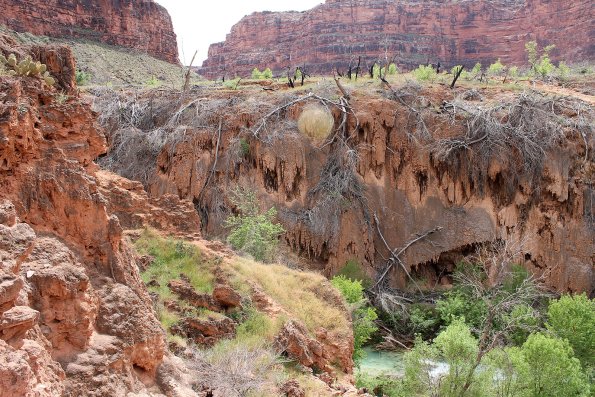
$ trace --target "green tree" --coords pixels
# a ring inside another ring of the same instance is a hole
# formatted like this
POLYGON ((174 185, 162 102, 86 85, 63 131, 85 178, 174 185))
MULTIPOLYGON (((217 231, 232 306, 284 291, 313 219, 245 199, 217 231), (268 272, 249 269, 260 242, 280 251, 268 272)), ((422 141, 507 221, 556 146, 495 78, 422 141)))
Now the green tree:
POLYGON ((479 76, 479 75, 481 72, 482 66, 479 62, 475 64, 471 71, 471 74, 475 77, 479 76))
POLYGON ((262 78, 267 79, 271 79, 273 78, 273 74, 270 68, 267 67, 262 73, 262 78))
POLYGON ((595 299, 590 299, 584 294, 574 296, 565 295, 556 300, 552 301, 549 306, 547 315, 548 319, 546 325, 547 329, 560 338, 568 340, 576 356, 585 368, 590 368, 595 366, 595 299))
POLYGON ((357 364, 364 356, 363 347, 377 330, 377 328, 374 322, 378 317, 376 311, 373 307, 369 306, 363 292, 364 289, 360 281, 349 279, 341 275, 333 278, 331 282, 341 293, 349 305, 353 323, 354 341, 354 350, 353 357, 357 364))
POLYGON ((509 68, 509 72, 508 72, 511 78, 514 79, 518 78, 519 74, 519 71, 517 66, 513 66, 509 68))
POLYGON ((490 384, 490 395, 497 397, 529 397, 529 366, 523 355, 520 347, 511 347, 507 348, 498 348, 493 350, 488 353, 483 361, 484 369, 493 375, 490 384))
POLYGON ((477 370, 476 360, 479 352, 479 342, 472 334, 468 326, 459 319, 452 323, 435 338, 434 342, 430 344, 418 338, 413 349, 405 354, 404 358, 405 368, 405 374, 403 380, 403 388, 407 396, 437 396, 446 397, 483 396, 490 383, 492 374, 482 370, 477 370), (448 367, 447 373, 438 380, 433 371, 435 363, 439 360, 443 360, 448 367))
POLYGON ((483 386, 480 380, 480 375, 476 369, 475 362, 478 356, 479 350, 478 340, 472 335, 468 326, 460 320, 456 320, 437 336, 434 343, 440 353, 440 355, 449 366, 448 372, 444 378, 440 381, 440 395, 446 397, 477 395, 478 390, 483 386))
POLYGON ((567 340, 549 337, 538 333, 530 335, 521 348, 522 353, 528 365, 528 371, 526 377, 530 397, 560 397, 564 396, 585 397, 589 395, 590 387, 587 377, 582 371, 579 360, 574 357, 572 348, 567 340))
POLYGON ((479 300, 472 296, 470 292, 465 288, 456 285, 455 288, 445 294, 443 298, 439 299, 436 304, 436 309, 443 324, 448 325, 458 319, 463 319, 465 323, 476 329, 480 327, 486 316, 486 306, 483 300, 479 300))
POLYGON ((558 74, 558 75, 562 80, 566 80, 570 74, 571 70, 570 68, 565 62, 561 61, 562 62, 559 62, 557 70, 558 74))
POLYGON ((251 74, 251 78, 254 79, 261 79, 263 78, 263 74, 259 69, 255 67, 252 72, 251 74))
POLYGON ((420 81, 432 81, 434 80, 436 76, 436 72, 432 66, 430 65, 426 66, 422 65, 419 65, 419 67, 413 71, 413 74, 416 79, 420 81))
POLYGON ((497 61, 490 65, 488 69, 488 74, 491 76, 500 76, 504 70, 505 68, 504 63, 503 65, 499 58, 498 57, 497 61))
POLYGON ((373 78, 378 78, 380 75, 382 70, 380 66, 376 62, 373 67, 373 78))
POLYGON ((265 212, 261 212, 254 192, 239 188, 232 192, 231 201, 239 211, 239 215, 232 215, 227 218, 225 222, 226 227, 232 229, 227 239, 235 249, 245 252, 253 256, 255 260, 262 261, 267 261, 271 260, 278 244, 278 238, 284 231, 283 227, 279 224, 274 222, 277 212, 274 206, 265 212))
POLYGON ((538 47, 536 41, 530 41, 525 44, 527 54, 529 63, 531 68, 531 72, 535 75, 545 78, 555 71, 555 67, 552 63, 550 59, 549 54, 555 47, 555 45, 549 45, 543 48, 540 56, 538 47))
POLYGON ((395 63, 391 63, 389 66, 388 70, 388 74, 391 75, 395 75, 399 72, 398 71, 397 67, 395 63))

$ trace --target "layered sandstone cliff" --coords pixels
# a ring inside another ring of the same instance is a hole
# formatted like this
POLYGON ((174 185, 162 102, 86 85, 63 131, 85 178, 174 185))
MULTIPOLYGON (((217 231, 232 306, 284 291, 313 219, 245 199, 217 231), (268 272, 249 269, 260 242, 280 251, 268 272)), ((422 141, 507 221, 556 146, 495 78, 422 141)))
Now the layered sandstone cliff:
POLYGON ((323 4, 305 12, 267 12, 255 13, 245 17, 232 28, 225 41, 210 46, 208 59, 203 63, 202 74, 210 78, 219 78, 225 74, 247 76, 254 67, 269 67, 278 72, 305 64, 308 71, 316 73, 330 73, 336 66, 344 70, 351 63, 355 66, 361 55, 362 66, 371 64, 376 60, 395 57, 398 67, 413 68, 421 64, 441 62, 445 66, 464 64, 470 67, 477 62, 488 64, 500 57, 504 63, 521 64, 526 62, 524 44, 532 39, 542 44, 556 44, 553 59, 570 62, 595 59, 595 8, 590 0, 581 0, 570 2, 558 0, 468 0, 462 1, 370 0, 358 1, 328 0, 323 4))
POLYGON ((176 38, 170 17, 167 10, 152 0, 132 0, 118 1, 114 0, 94 1, 28 1, 1 0, 2 13, 0 15, 0 23, 16 31, 56 37, 83 38, 144 51, 155 57, 175 64, 179 63, 176 38))

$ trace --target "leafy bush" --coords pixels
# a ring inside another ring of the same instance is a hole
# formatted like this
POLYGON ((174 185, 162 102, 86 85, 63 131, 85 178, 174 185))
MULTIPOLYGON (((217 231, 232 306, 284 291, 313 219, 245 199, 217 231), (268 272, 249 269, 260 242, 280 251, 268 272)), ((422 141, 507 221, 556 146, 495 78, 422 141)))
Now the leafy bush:
POLYGON ((250 145, 246 139, 244 138, 240 138, 240 150, 242 157, 246 157, 249 156, 250 152, 250 145))
POLYGON ((298 119, 298 128, 301 133, 318 140, 324 139, 330 135, 334 125, 334 118, 328 109, 318 104, 312 104, 305 107, 298 119))
POLYGON ((260 212, 256 196, 254 192, 240 188, 232 191, 231 201, 236 206, 240 213, 239 215, 232 215, 226 219, 225 225, 232 230, 228 237, 230 244, 236 249, 249 254, 253 256, 255 260, 262 261, 271 261, 278 244, 278 238, 284 231, 283 227, 279 224, 274 222, 277 212, 274 207, 265 212, 260 212))
POLYGON ((370 278, 363 270, 358 262, 353 259, 349 259, 339 271, 336 275, 341 275, 350 280, 360 281, 363 287, 366 288, 370 286, 372 282, 370 278))
POLYGON ((225 80, 227 81, 223 82, 223 86, 228 89, 235 90, 238 88, 238 84, 241 79, 238 77, 235 78, 230 80, 225 80))
POLYGON ((392 397, 410 397, 410 395, 405 394, 402 381, 391 376, 386 375, 372 376, 361 372, 356 374, 356 386, 359 388, 366 388, 375 395, 378 395, 392 397))
POLYGON ((469 327, 460 320, 456 320, 437 336, 432 345, 418 338, 413 349, 405 354, 404 358, 405 364, 405 375, 403 381, 404 390, 408 396, 423 396, 438 395, 443 397, 468 396, 482 395, 486 380, 489 379, 489 374, 483 374, 476 370, 475 366, 478 350, 478 341, 471 333, 469 327), (433 373, 433 362, 441 359, 448 365, 448 372, 438 380, 433 373), (472 376, 468 377, 471 372, 472 376))
POLYGON ((438 395, 442 397, 478 396, 489 397, 535 397, 578 396, 585 397, 589 395, 589 384, 586 376, 581 370, 580 362, 573 356, 572 349, 567 341, 546 336, 539 333, 531 334, 522 347, 492 348, 484 356, 479 355, 479 341, 472 335, 468 326, 458 319, 439 334, 432 344, 417 339, 414 348, 404 355, 405 374, 400 395, 415 396, 429 396, 438 395), (433 367, 432 363, 441 359, 448 365, 447 373, 439 378, 432 374, 433 367))
POLYGON ((557 72, 559 78, 563 80, 566 80, 570 74, 571 70, 570 68, 565 62, 561 61, 558 65, 557 72))
POLYGON ((491 76, 500 76, 506 67, 501 63, 500 59, 498 57, 497 61, 490 65, 488 69, 488 74, 491 76))
POLYGON ((75 73, 76 84, 81 86, 87 84, 90 78, 90 75, 86 72, 81 70, 77 70, 75 73))
POLYGON ((363 292, 363 287, 360 281, 350 280, 343 276, 337 276, 332 279, 332 283, 341 293, 350 307, 352 316, 354 339, 354 350, 353 357, 356 364, 364 355, 363 347, 366 342, 370 340, 372 336, 378 329, 374 323, 378 317, 376 311, 373 307, 369 306, 363 292))
POLYGON ((426 66, 424 65, 419 65, 419 67, 413 71, 413 74, 416 79, 420 81, 432 81, 434 80, 436 76, 436 72, 431 65, 426 66))
POLYGON ((554 49, 556 45, 549 45, 543 48, 541 54, 539 54, 539 50, 536 41, 530 41, 525 44, 526 51, 528 56, 528 61, 531 67, 532 73, 543 78, 547 77, 555 71, 555 67, 552 63, 549 57, 550 51, 554 49))
POLYGON ((514 345, 519 346, 524 343, 533 330, 539 329, 542 325, 539 313, 536 313, 532 307, 528 305, 516 305, 510 313, 506 315, 506 321, 509 325, 509 329, 507 337, 507 340, 514 345))
POLYGON ((396 75, 398 72, 397 66, 393 63, 391 63, 388 68, 388 75, 396 75))
POLYGON ((262 73, 258 68, 254 68, 251 74, 251 78, 254 79, 261 79, 263 78, 263 74, 262 73))
POLYGON ((425 339, 431 338, 437 332, 440 325, 440 318, 436 310, 429 306, 418 304, 413 304, 410 309, 409 314, 409 320, 413 333, 420 335, 425 339))
POLYGON ((471 73, 473 76, 474 77, 478 77, 481 73, 482 66, 479 62, 475 64, 471 71, 471 73))
POLYGON ((595 367, 595 299, 590 299, 584 294, 574 296, 564 295, 559 299, 551 302, 549 306, 547 314, 548 318, 546 326, 552 333, 559 337, 568 341, 576 356, 581 362, 585 368, 595 367))
POLYGON ((508 72, 509 76, 513 79, 516 79, 519 75, 519 71, 517 66, 513 66, 511 67, 510 67, 508 72))
POLYGON ((467 324, 473 328, 478 329, 485 318, 486 314, 486 307, 483 301, 475 299, 466 290, 456 287, 446 293, 443 298, 437 301, 436 305, 436 309, 440 316, 441 321, 447 326, 456 320, 461 319, 467 324))
POLYGON ((372 70, 373 78, 379 78, 380 74, 381 76, 382 69, 380 65, 376 63, 375 63, 372 70))
POLYGON ((266 68, 262 73, 262 78, 267 79, 271 79, 273 78, 273 74, 270 68, 266 68))

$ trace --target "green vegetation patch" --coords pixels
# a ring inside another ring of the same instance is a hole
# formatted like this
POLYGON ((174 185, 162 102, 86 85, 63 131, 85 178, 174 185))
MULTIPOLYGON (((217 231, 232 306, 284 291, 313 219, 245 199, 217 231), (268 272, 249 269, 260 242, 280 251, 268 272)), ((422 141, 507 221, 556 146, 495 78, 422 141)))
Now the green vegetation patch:
POLYGON ((140 275, 145 283, 156 281, 160 286, 149 286, 150 291, 158 293, 160 297, 167 298, 173 297, 166 284, 171 280, 179 279, 182 275, 188 278, 190 283, 198 292, 211 293, 213 289, 213 276, 210 263, 204 258, 198 248, 182 241, 169 238, 164 238, 147 228, 135 243, 138 253, 151 255, 154 259, 152 264, 140 275))

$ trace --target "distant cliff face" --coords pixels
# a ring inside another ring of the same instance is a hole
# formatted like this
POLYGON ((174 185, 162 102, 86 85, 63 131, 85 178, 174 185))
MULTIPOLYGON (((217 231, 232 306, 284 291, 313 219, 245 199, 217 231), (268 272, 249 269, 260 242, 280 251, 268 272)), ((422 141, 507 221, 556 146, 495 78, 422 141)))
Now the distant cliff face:
POLYGON ((211 78, 237 74, 246 76, 253 67, 269 67, 277 71, 304 64, 313 72, 329 72, 336 66, 346 68, 350 61, 362 56, 362 65, 393 56, 400 67, 414 68, 420 64, 440 62, 447 66, 463 63, 471 66, 474 62, 490 63, 500 57, 503 62, 519 64, 526 60, 524 46, 527 41, 536 40, 541 44, 555 44, 554 59, 569 61, 595 59, 595 4, 590 0, 393 0, 328 0, 323 4, 305 12, 255 13, 245 17, 233 27, 225 42, 213 44, 210 48, 208 58, 203 65, 202 73, 211 78))
POLYGON ((179 63, 176 38, 168 12, 163 7, 151 0, 101 0, 97 1, 55 0, 38 1, 28 0, 1 0, 0 24, 4 24, 17 31, 49 36, 85 38, 144 51, 157 58, 173 63, 179 63))

